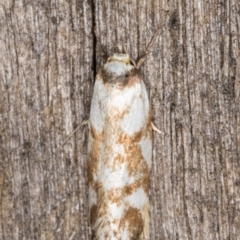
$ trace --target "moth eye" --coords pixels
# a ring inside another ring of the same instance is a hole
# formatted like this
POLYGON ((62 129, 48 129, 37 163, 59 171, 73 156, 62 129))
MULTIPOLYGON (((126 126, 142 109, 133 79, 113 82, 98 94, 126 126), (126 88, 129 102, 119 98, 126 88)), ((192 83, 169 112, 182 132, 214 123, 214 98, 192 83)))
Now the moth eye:
POLYGON ((129 78, 129 74, 125 74, 126 79, 128 76, 129 78))

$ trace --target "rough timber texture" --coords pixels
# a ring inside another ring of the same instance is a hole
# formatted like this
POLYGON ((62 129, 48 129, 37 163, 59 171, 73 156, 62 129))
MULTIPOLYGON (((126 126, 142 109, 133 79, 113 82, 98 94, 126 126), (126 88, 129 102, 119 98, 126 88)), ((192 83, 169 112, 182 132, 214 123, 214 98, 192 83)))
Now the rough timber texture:
POLYGON ((238 0, 200 0, 186 1, 160 0, 106 1, 46 0, 26 1, 2 0, 0 4, 0 211, 0 239, 89 239, 86 181, 86 128, 81 129, 61 148, 57 150, 63 141, 83 119, 88 117, 93 84, 93 76, 117 44, 127 44, 131 56, 135 58, 143 53, 148 42, 161 23, 162 31, 141 70, 150 94, 154 122, 165 134, 164 136, 154 133, 154 154, 151 178, 151 240, 160 239, 220 239, 238 239, 240 235, 240 49, 240 6, 238 0))
POLYGON ((0 4, 0 121, 0 152, 0 239, 8 240, 39 239, 89 239, 86 179, 86 129, 83 128, 72 137, 63 148, 57 149, 63 141, 88 114, 91 89, 93 82, 92 61, 93 51, 91 6, 88 1, 13 1, 3 0, 0 4))

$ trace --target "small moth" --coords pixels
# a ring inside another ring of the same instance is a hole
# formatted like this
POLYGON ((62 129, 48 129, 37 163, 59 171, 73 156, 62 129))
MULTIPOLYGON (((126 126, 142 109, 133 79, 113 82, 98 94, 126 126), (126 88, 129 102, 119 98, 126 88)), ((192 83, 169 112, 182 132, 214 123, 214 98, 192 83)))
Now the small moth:
POLYGON ((138 239, 143 240, 148 239, 149 233, 149 183, 152 158, 152 130, 149 100, 145 85, 139 73, 139 68, 143 61, 143 57, 136 63, 131 59, 128 53, 114 53, 108 60, 106 64, 100 69, 96 77, 91 107, 89 123, 88 165, 89 201, 90 221, 92 232, 92 239, 103 240, 119 240, 138 239))
POLYGON ((145 85, 141 79, 137 68, 132 65, 129 54, 114 54, 99 72, 97 76, 94 89, 90 115, 89 158, 88 169, 90 220, 93 232, 93 239, 145 239, 148 234, 149 215, 148 210, 148 204, 149 178, 151 165, 152 151, 152 134, 149 101, 145 85))

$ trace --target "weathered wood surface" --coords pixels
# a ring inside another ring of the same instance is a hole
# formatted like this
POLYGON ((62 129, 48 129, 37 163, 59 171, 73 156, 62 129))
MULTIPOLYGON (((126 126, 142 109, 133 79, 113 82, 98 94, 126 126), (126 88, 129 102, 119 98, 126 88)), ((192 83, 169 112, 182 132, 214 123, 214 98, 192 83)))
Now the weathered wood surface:
POLYGON ((89 1, 6 1, 0 3, 1 23, 1 87, 1 175, 0 179, 1 189, 1 210, 0 239, 50 239, 89 239, 87 204, 86 173, 86 147, 85 130, 78 131, 67 143, 64 147, 56 151, 63 141, 88 114, 91 89, 93 84, 92 61, 93 51, 92 28, 92 8, 89 1))
POLYGON ((86 162, 86 142, 87 128, 84 127, 77 131, 64 146, 57 150, 66 137, 89 115, 89 108, 95 74, 118 43, 127 45, 132 57, 136 58, 143 53, 154 32, 161 26, 162 31, 158 38, 141 71, 150 93, 154 123, 166 134, 164 136, 154 133, 154 153, 151 182, 151 239, 238 239, 240 235, 240 59, 240 6, 238 0, 216 1, 195 0, 191 1, 91 1, 82 0, 60 1, 22 1, 2 0, 0 4, 0 198, 0 239, 90 239, 88 220, 86 162))

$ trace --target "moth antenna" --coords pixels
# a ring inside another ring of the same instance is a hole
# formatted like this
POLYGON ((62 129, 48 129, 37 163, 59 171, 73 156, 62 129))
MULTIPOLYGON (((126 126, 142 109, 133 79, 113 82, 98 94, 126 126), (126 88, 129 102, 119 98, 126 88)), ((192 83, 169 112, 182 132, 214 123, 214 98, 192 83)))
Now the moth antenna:
POLYGON ((147 54, 151 52, 149 51, 153 44, 156 38, 160 33, 162 31, 163 23, 159 25, 158 29, 153 36, 150 41, 146 48, 145 52, 144 53, 138 60, 136 66, 137 69, 139 69, 142 64, 143 64, 146 59, 147 54))
POLYGON ((162 50, 159 48, 151 51, 148 51, 148 53, 160 51, 162 50))
POLYGON ((160 33, 162 29, 163 25, 164 24, 160 24, 160 27, 159 25, 158 29, 153 36, 150 41, 146 48, 145 53, 146 54, 150 53, 149 52, 149 50, 152 46, 156 38, 160 33))

